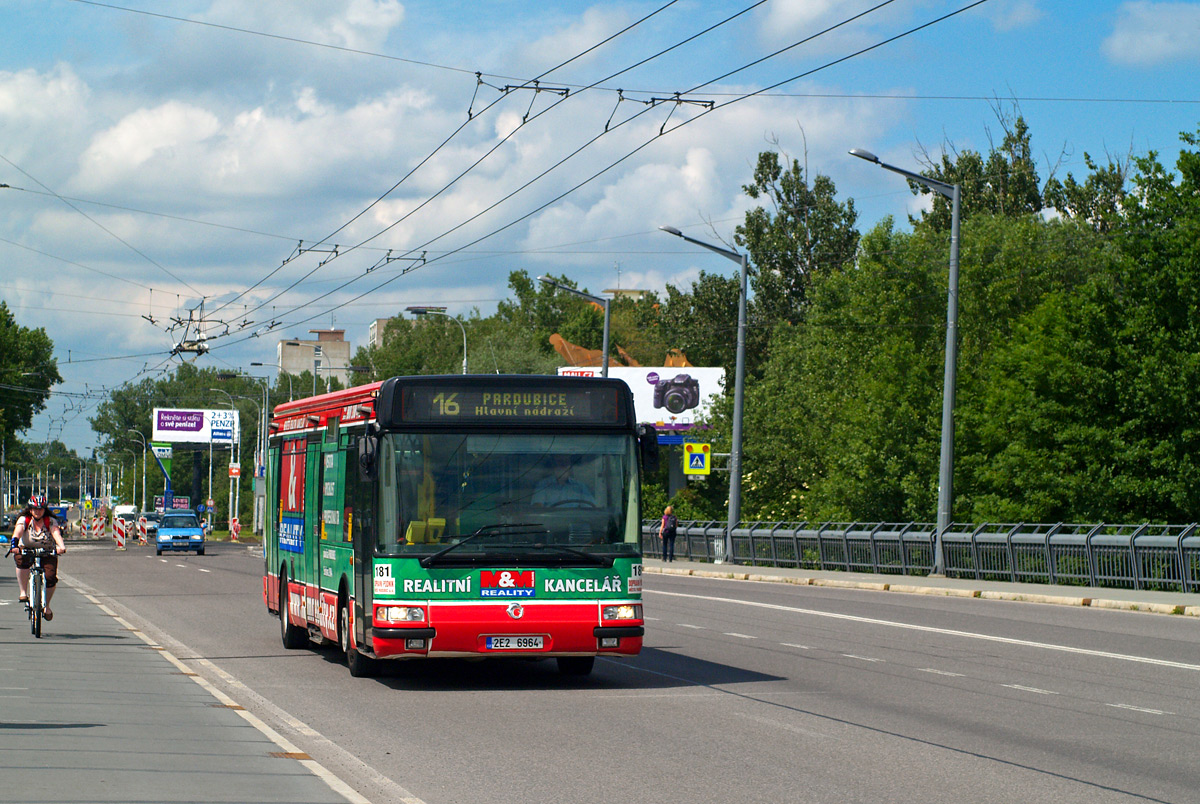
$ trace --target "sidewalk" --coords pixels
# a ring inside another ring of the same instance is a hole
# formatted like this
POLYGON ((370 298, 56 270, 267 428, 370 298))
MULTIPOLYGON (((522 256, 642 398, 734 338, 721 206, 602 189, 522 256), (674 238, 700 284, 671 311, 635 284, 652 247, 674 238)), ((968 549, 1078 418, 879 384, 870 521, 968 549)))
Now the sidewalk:
POLYGON ((886 592, 1006 600, 1192 616, 1200 616, 1200 593, 1167 592, 1130 589, 984 581, 965 579, 861 573, 703 563, 678 560, 668 563, 647 556, 644 560, 644 571, 650 573, 858 589, 886 592))
POLYGON ((0 802, 79 804, 86 802, 287 802, 295 804, 340 804, 364 800, 327 774, 297 748, 197 675, 160 645, 80 591, 60 581, 53 602, 54 620, 44 624, 42 639, 34 639, 18 596, 11 562, 0 573, 0 672, 0 802))

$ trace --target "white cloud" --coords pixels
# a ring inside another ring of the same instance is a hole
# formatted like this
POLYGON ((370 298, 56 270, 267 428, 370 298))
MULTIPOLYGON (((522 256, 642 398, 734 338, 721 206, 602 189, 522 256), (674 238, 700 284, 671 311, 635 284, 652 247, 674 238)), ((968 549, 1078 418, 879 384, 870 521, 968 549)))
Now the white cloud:
POLYGON ((389 33, 404 21, 404 6, 396 0, 260 0, 249 4, 241 0, 217 0, 200 19, 208 22, 314 41, 354 49, 375 49, 383 45, 389 33))
POLYGON ((1180 2, 1150 2, 1142 1, 1123 3, 1112 33, 1102 44, 1102 51, 1111 61, 1132 66, 1149 66, 1180 61, 1192 61, 1200 59, 1200 4, 1180 2))
POLYGON ((60 158, 60 153, 76 151, 87 136, 87 128, 80 123, 87 118, 91 94, 87 86, 68 66, 59 65, 44 74, 29 69, 16 72, 0 72, 0 140, 4 156, 36 178, 55 188, 62 174, 73 167, 60 158))
MULTIPOLYGON (((529 65, 539 65, 533 70, 543 70, 561 61, 591 48, 613 34, 628 22, 628 15, 619 9, 596 6, 587 10, 569 24, 539 39, 522 46, 522 61, 529 65)), ((571 64, 586 64, 590 59, 590 54, 571 64)), ((546 82, 552 84, 555 79, 552 75, 546 82)))
POLYGON ((180 158, 182 164, 196 153, 195 147, 219 132, 220 124, 216 116, 206 110, 176 101, 169 101, 155 108, 138 110, 128 115, 114 126, 98 134, 80 159, 80 185, 89 188, 104 187, 123 177, 149 167, 156 162, 160 168, 180 158))

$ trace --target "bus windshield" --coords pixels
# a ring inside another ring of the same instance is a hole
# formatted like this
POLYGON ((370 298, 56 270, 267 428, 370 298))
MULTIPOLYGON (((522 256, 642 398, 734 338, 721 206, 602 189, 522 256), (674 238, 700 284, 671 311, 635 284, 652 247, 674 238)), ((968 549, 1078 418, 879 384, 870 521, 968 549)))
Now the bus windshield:
POLYGON ((639 506, 635 441, 628 434, 420 434, 388 433, 380 449, 381 519, 376 551, 382 555, 445 556, 446 560, 471 561, 495 559, 569 562, 592 556, 638 555, 639 551, 639 506))

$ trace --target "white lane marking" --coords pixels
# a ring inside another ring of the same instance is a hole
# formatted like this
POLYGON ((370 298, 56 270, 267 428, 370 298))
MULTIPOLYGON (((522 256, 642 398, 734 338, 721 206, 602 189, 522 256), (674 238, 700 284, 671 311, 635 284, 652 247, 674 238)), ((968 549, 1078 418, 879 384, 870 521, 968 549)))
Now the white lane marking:
POLYGON ((678 627, 694 629, 701 630, 706 630, 704 626, 695 625, 684 623, 678 623, 678 627))
POLYGON ((206 569, 200 568, 199 571, 205 573, 210 573, 213 571, 206 569))
POLYGON ((712 596, 644 589, 644 593, 740 605, 773 610, 903 629, 1056 651, 1194 671, 1200 671, 1200 665, 1146 657, 1032 641, 972 632, 928 626, 788 606, 712 596))
POLYGON ((645 617, 644 619, 647 621, 658 621, 662 618, 652 617, 645 617))
POLYGON ((757 637, 750 635, 743 634, 734 632, 724 632, 723 636, 724 635, 742 639, 756 639, 757 637))
POLYGON ((1167 712, 1160 710, 1146 708, 1125 704, 1111 704, 1105 704, 1110 707, 1156 715, 1169 715, 1174 713, 1167 712))
POLYGON ((808 650, 809 646, 791 643, 780 643, 782 646, 795 648, 803 650, 808 650))
POLYGON ((187 568, 188 565, 180 564, 176 564, 177 567, 183 568, 187 568))
POLYGON ((872 662, 880 662, 884 660, 876 658, 867 657, 858 655, 848 654, 840 654, 844 657, 863 661, 872 662))
POLYGON ((964 677, 963 674, 931 668, 924 668, 920 671, 951 677, 964 677))
POLYGON ((1020 685, 1012 684, 1003 684, 1004 687, 1016 690, 1045 695, 1056 695, 1060 693, 1052 691, 1020 685))

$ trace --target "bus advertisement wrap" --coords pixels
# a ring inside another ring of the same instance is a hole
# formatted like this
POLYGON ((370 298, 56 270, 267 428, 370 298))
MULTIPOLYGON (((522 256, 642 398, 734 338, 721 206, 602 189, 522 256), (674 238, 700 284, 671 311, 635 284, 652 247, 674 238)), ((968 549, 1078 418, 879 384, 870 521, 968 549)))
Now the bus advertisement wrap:
POLYGON ((280 486, 280 506, 279 541, 280 549, 301 554, 304 550, 305 448, 306 441, 302 438, 293 438, 284 442, 282 465, 283 481, 280 486))

